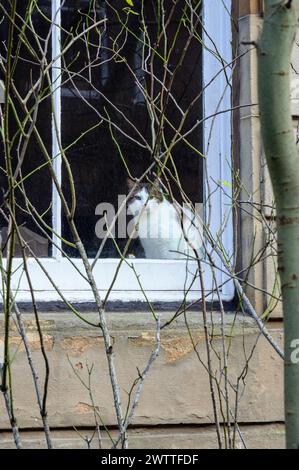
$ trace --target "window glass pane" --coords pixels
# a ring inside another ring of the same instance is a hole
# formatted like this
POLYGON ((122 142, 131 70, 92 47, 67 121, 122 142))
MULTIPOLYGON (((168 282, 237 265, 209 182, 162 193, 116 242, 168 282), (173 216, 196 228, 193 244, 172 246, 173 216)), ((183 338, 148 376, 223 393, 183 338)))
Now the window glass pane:
MULTIPOLYGON (((41 75, 43 54, 49 60, 51 56, 51 39, 47 44, 46 40, 50 27, 51 9, 51 0, 40 0, 37 7, 31 2, 33 8, 31 13, 32 25, 24 19, 29 18, 28 8, 29 2, 17 2, 17 9, 16 26, 14 35, 12 61, 13 73, 12 77, 15 90, 11 89, 10 95, 11 103, 9 110, 9 139, 11 143, 10 155, 13 173, 15 174, 16 219, 20 228, 21 235, 37 256, 46 257, 50 256, 51 244, 47 238, 46 233, 51 237, 51 232, 45 228, 51 225, 51 201, 52 193, 50 176, 36 135, 31 131, 28 116, 36 122, 36 126, 42 142, 46 149, 51 155, 51 101, 49 91, 49 85, 45 76, 38 87, 37 82, 41 75), (17 93, 23 100, 27 95, 35 85, 35 91, 26 102, 28 113, 20 103, 17 93)), ((0 13, 1 18, 0 39, 0 51, 2 58, 6 63, 8 32, 8 24, 6 12, 11 11, 11 2, 3 1, 0 13)), ((8 176, 4 153, 3 141, 1 141, 0 160, 0 170, 1 208, 7 216, 9 212, 2 200, 8 189, 8 176)), ((5 254, 7 242, 7 220, 2 215, 0 222, 3 248, 5 254)), ((14 255, 21 256, 21 251, 18 241, 14 255)), ((1 79, 4 80, 3 70, 1 70, 1 79)), ((29 251, 25 252, 30 255, 29 251)))
MULTIPOLYGON (((127 245, 126 255, 131 257, 164 258, 180 257, 173 252, 182 250, 183 243, 176 249, 172 240, 182 235, 182 222, 173 201, 199 203, 203 202, 202 132, 200 122, 202 118, 201 95, 202 65, 200 15, 199 7, 191 12, 188 1, 135 1, 132 8, 124 1, 66 0, 62 7, 63 47, 69 47, 63 58, 62 113, 62 139, 66 157, 70 165, 76 193, 75 223, 90 258, 95 256, 105 236, 105 213, 108 223, 113 219, 113 209, 116 213, 124 196, 133 187, 127 176, 139 179, 151 165, 151 170, 133 192, 134 199, 129 201, 129 215, 124 211, 115 226, 114 241, 110 236, 101 248, 101 256, 117 258, 127 245), (138 209, 141 195, 147 198, 147 191, 150 198, 147 202, 147 232, 152 241, 144 243, 139 222, 139 238, 134 238, 129 245, 124 218, 129 222, 138 209), (168 230, 163 233, 168 222, 168 230)), ((63 188, 67 201, 71 204, 71 182, 67 164, 62 165, 63 188)), ((66 217, 62 214, 63 238, 73 242, 66 217)), ((69 255, 77 257, 76 250, 65 244, 64 249, 69 255)))

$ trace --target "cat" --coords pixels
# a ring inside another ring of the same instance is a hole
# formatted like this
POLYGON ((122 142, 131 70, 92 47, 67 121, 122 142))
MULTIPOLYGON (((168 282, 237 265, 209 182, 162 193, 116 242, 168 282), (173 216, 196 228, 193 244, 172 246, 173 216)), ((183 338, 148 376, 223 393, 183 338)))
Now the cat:
POLYGON ((202 222, 200 216, 193 213, 190 207, 185 205, 182 207, 176 202, 171 202, 167 199, 158 183, 136 183, 128 177, 127 182, 128 188, 132 193, 128 200, 128 213, 132 215, 135 227, 146 257, 149 259, 185 259, 189 256, 193 257, 198 255, 202 246, 202 222))

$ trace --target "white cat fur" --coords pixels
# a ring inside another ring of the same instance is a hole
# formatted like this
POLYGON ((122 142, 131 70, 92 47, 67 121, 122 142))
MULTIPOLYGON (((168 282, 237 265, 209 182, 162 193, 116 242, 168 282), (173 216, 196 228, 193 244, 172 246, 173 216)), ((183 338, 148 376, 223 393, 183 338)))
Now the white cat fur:
POLYGON ((131 200, 128 206, 128 212, 132 215, 137 228, 139 238, 145 253, 145 257, 149 259, 186 259, 187 255, 195 257, 194 248, 198 254, 202 245, 202 222, 198 214, 195 215, 189 207, 185 205, 182 207, 177 203, 172 204, 163 195, 163 200, 161 201, 154 197, 149 199, 149 194, 146 188, 143 187, 135 193, 135 198, 131 200))

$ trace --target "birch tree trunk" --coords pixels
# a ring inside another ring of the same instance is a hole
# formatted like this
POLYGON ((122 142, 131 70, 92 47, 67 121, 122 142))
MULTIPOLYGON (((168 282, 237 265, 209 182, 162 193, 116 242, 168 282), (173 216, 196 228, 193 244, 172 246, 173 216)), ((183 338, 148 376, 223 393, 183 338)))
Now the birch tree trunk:
POLYGON ((287 447, 299 449, 299 362, 295 352, 299 345, 299 156, 295 141, 291 112, 290 91, 290 66, 291 54, 298 22, 298 0, 265 0, 265 14, 262 34, 258 46, 258 63, 259 101, 263 142, 275 196, 277 215, 278 241, 278 263, 281 281, 284 317, 285 341, 285 410, 287 447))

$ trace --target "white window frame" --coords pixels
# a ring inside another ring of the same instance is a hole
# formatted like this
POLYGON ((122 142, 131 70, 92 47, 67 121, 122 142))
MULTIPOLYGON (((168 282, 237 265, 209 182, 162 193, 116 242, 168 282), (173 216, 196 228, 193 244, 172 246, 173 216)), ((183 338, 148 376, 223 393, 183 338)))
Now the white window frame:
MULTIPOLYGON (((230 87, 226 87, 226 78, 219 61, 209 50, 216 50, 208 36, 204 34, 204 43, 206 47, 203 51, 203 83, 208 84, 213 77, 217 76, 204 92, 204 112, 206 117, 211 116, 220 111, 217 117, 205 120, 203 130, 205 147, 209 141, 206 163, 206 170, 212 195, 209 203, 213 209, 211 231, 214 235, 219 229, 223 215, 231 207, 230 186, 226 184, 225 193, 219 189, 213 193, 214 186, 225 180, 231 184, 231 112, 231 100, 230 87)), ((181 301, 184 297, 184 286, 190 285, 186 280, 186 262, 182 260, 161 260, 131 259, 134 265, 149 301, 170 302, 181 301)), ((68 260, 64 259, 60 251, 53 245, 53 258, 40 258, 40 261, 68 301, 73 302, 86 302, 93 301, 91 289, 68 260)), ((204 25, 225 62, 229 65, 232 60, 231 37, 231 19, 228 12, 231 12, 231 0, 203 0, 204 25)), ((134 272, 123 262, 117 280, 109 298, 110 301, 146 301, 141 290, 134 272)), ((60 85, 61 81, 60 40, 60 27, 54 26, 52 41, 52 55, 57 58, 52 69, 55 116, 59 136, 61 129, 61 108, 60 85)), ((37 302, 59 301, 61 299, 35 260, 31 258, 27 260, 37 302)), ((95 266, 94 273, 100 295, 104 297, 112 279, 119 261, 115 259, 100 259, 95 266)), ((225 273, 225 268, 218 258, 216 276, 223 301, 231 301, 234 295, 233 283, 225 273)), ((16 274, 13 283, 17 301, 31 301, 31 296, 25 275, 20 276, 16 274)), ((53 186, 53 225, 58 233, 61 233, 61 203, 55 187, 53 186)), ((230 213, 221 241, 227 252, 232 253, 233 247, 232 218, 230 213)), ((52 0, 52 16, 57 24, 61 23, 60 0, 52 0)), ((198 279, 188 294, 187 299, 191 301, 200 299, 201 293, 198 279)), ((207 293, 213 286, 211 269, 205 264, 204 276, 207 293)), ((53 121, 52 126, 53 144, 52 155, 59 155, 59 146, 53 121)), ((61 158, 57 156, 54 160, 54 168, 59 182, 61 182, 61 158)), ((83 262, 79 259, 73 259, 73 263, 84 273, 83 262)), ((14 259, 14 270, 22 263, 22 259, 14 259)), ((196 270, 195 263, 188 262, 188 271, 196 270)), ((59 246, 61 242, 60 237, 55 237, 55 243, 59 246)), ((231 69, 227 66, 227 74, 231 73, 231 69)))

